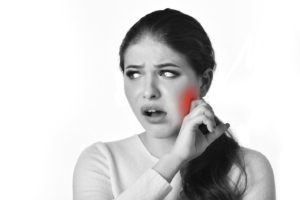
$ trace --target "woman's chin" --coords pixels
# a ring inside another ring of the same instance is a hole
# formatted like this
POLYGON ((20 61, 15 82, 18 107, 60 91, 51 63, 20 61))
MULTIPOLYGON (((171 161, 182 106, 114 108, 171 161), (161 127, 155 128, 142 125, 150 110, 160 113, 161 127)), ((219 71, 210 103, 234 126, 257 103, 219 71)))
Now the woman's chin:
POLYGON ((164 138, 173 137, 178 135, 178 131, 172 130, 168 127, 164 128, 165 127, 148 127, 144 130, 146 130, 147 135, 152 137, 159 138, 164 138))

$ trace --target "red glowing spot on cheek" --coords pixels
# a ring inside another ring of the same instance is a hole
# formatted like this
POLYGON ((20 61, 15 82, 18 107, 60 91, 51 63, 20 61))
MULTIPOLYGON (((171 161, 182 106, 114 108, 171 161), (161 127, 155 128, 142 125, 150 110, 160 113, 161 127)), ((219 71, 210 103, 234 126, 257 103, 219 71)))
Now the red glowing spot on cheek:
POLYGON ((197 99, 197 88, 193 87, 189 87, 184 90, 183 91, 180 97, 181 98, 179 102, 180 103, 179 107, 180 111, 180 114, 182 118, 186 116, 189 113, 190 109, 191 102, 196 99, 197 99))

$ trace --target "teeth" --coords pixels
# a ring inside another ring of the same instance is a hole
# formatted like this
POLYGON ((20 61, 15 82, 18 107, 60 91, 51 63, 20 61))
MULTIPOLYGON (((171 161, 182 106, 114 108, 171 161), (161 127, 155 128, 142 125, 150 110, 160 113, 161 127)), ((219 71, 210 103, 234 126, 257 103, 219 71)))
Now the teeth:
POLYGON ((149 112, 156 112, 156 110, 152 109, 150 110, 147 111, 149 112))

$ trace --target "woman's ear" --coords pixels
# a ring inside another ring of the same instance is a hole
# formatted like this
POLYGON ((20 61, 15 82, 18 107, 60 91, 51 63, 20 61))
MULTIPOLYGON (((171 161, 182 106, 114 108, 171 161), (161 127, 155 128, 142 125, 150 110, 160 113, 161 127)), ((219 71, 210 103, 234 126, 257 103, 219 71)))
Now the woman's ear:
POLYGON ((201 98, 205 96, 207 93, 211 85, 213 78, 213 70, 211 69, 206 69, 199 78, 200 92, 200 96, 201 98))

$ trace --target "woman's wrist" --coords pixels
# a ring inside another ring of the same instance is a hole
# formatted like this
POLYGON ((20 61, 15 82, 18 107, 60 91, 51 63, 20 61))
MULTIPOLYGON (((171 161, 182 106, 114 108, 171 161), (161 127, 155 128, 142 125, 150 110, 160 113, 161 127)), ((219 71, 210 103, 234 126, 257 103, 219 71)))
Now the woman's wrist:
POLYGON ((175 155, 171 154, 167 154, 160 158, 160 159, 157 163, 153 168, 156 171, 170 183, 175 175, 182 167, 185 163, 184 161, 179 158, 175 155))

